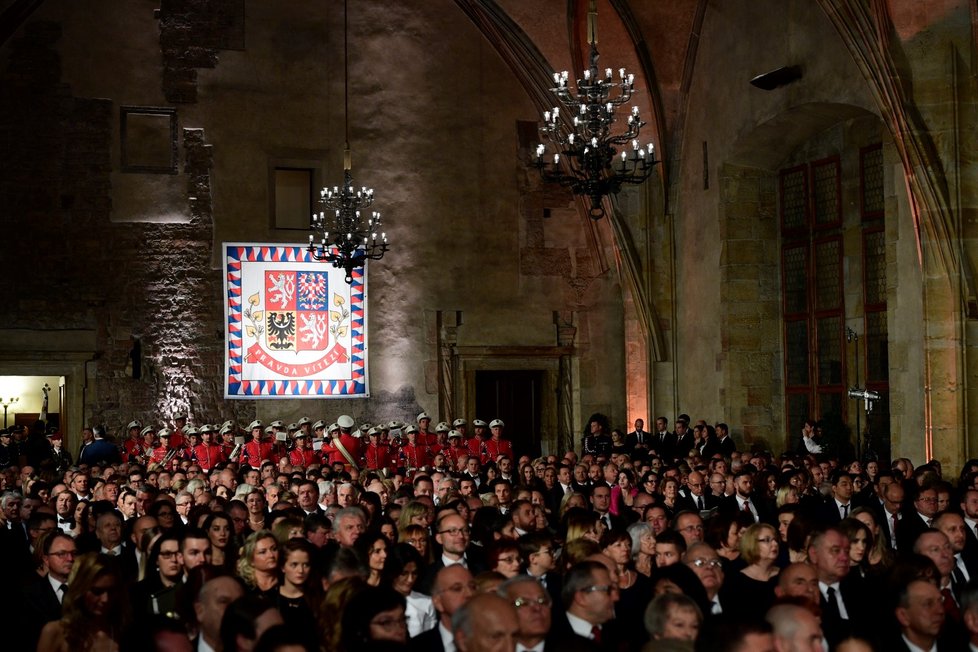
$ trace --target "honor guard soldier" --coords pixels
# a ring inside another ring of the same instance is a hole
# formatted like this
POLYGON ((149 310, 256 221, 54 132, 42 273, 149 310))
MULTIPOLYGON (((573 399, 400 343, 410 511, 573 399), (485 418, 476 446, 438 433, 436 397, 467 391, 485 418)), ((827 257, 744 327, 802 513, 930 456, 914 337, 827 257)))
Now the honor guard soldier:
POLYGON ((312 447, 310 434, 300 429, 297 431, 295 440, 296 444, 292 451, 288 454, 289 463, 294 467, 299 467, 306 469, 312 464, 319 462, 319 457, 312 447))
POLYGON ((457 430, 450 430, 448 436, 449 446, 441 452, 445 455, 445 457, 451 473, 457 473, 461 471, 460 464, 464 465, 465 461, 469 454, 468 448, 464 445, 462 433, 457 430))
POLYGON ((303 416, 298 420, 296 425, 304 432, 312 438, 313 434, 313 423, 309 417, 303 416))
POLYGON ((451 429, 447 422, 439 422, 435 428, 436 436, 436 443, 431 446, 433 455, 443 451, 450 445, 446 437, 451 429))
POLYGON ((326 429, 326 424, 324 420, 318 420, 312 425, 313 435, 314 439, 325 440, 327 436, 326 429))
POLYGON ((468 424, 466 420, 462 418, 456 418, 452 423, 452 428, 460 433, 463 439, 463 443, 467 441, 468 437, 468 424))
POLYGON ((151 426, 146 426, 141 429, 139 433, 139 438, 133 447, 128 460, 130 464, 148 464, 152 451, 155 447, 155 429, 151 426))
POLYGON ((417 416, 418 432, 417 440, 419 444, 424 445, 431 446, 435 444, 437 439, 436 434, 430 431, 431 418, 426 412, 422 412, 417 416))
POLYGON ((201 443, 200 430, 191 426, 184 429, 185 441, 185 447, 181 448, 178 457, 187 460, 194 461, 194 448, 201 443))
POLYGON ((512 443, 506 439, 502 439, 502 432, 505 426, 504 422, 500 419, 495 419, 490 423, 490 427, 492 434, 491 438, 485 441, 485 447, 488 458, 482 461, 484 465, 489 461, 496 461, 501 455, 513 460, 513 452, 512 443))
POLYGON ((168 428, 164 428, 158 431, 157 436, 159 440, 159 446, 153 449, 150 455, 149 464, 155 464, 167 470, 173 470, 175 463, 175 458, 178 450, 171 447, 172 431, 168 428))
POLYGON ((407 437, 407 443, 402 445, 400 452, 400 456, 403 464, 406 468, 409 475, 413 475, 418 469, 430 465, 432 461, 431 449, 420 441, 419 430, 417 427, 412 425, 405 429, 405 433, 407 437))
MULTIPOLYGON (((339 433, 339 427, 337 423, 333 423, 323 428, 326 435, 323 440, 322 446, 319 452, 322 459, 322 463, 325 467, 330 465, 330 457, 332 450, 332 438, 339 433)), ((315 431, 319 432, 318 427, 315 431)))
POLYGON ((479 457, 481 461, 485 455, 485 440, 489 437, 488 428, 488 423, 478 418, 473 421, 474 434, 467 442, 470 454, 479 457))
POLYGON ((174 427, 172 430, 170 445, 173 448, 181 449, 184 445, 185 430, 187 425, 187 414, 182 412, 174 415, 173 417, 174 427))
POLYGON ((125 461, 132 462, 137 457, 134 453, 137 449, 141 449, 141 441, 140 432, 142 428, 141 422, 137 420, 132 420, 127 426, 127 435, 123 445, 122 453, 125 461))
MULTIPOLYGON (((205 473, 209 473, 213 469, 216 464, 225 460, 225 454, 222 446, 213 442, 213 438, 216 427, 210 424, 205 424, 200 430, 201 443, 194 447, 192 459, 198 464, 205 473)), ((221 429, 223 430, 229 427, 226 425, 221 429)))
POLYGON ((63 476, 66 471, 72 466, 72 459, 70 454, 67 450, 63 449, 63 440, 60 432, 54 432, 47 435, 48 440, 50 441, 52 446, 51 457, 55 465, 56 470, 59 476, 63 476))
POLYGON ((232 459, 235 446, 234 440, 236 432, 236 425, 230 421, 226 421, 221 427, 217 441, 221 449, 222 457, 222 461, 224 461, 232 459))
POLYGON ((365 449, 364 456, 364 467, 369 470, 386 473, 392 468, 389 446, 381 441, 382 431, 379 426, 369 429, 367 432, 369 442, 365 449))
POLYGON ((255 469, 259 469, 263 461, 270 459, 272 451, 272 446, 271 442, 264 440, 262 433, 262 422, 257 419, 250 423, 248 428, 251 432, 252 439, 244 445, 240 455, 240 464, 247 464, 255 469))
POLYGON ((331 432, 331 443, 324 443, 322 451, 325 459, 328 455, 328 464, 332 465, 338 463, 351 468, 358 468, 358 461, 360 457, 360 446, 358 441, 352 434, 355 423, 351 416, 341 415, 337 421, 338 430, 331 432))

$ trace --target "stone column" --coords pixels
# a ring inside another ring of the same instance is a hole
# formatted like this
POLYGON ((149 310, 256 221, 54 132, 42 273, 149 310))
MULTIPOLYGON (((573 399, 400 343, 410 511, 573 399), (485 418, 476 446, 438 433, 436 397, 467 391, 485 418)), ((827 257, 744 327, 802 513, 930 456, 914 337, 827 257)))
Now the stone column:
POLYGON ((560 355, 559 360, 557 390, 557 411, 558 415, 557 432, 557 445, 558 455, 562 452, 575 449, 575 438, 573 400, 573 378, 572 374, 573 360, 572 350, 578 329, 573 325, 574 311, 554 311, 554 318, 557 334, 557 342, 559 347, 567 350, 560 355))

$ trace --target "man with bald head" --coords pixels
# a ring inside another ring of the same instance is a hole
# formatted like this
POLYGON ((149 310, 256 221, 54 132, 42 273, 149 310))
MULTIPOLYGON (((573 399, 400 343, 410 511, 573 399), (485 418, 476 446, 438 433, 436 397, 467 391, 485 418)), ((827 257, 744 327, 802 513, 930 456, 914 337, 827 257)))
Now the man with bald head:
POLYGON ((239 580, 231 576, 218 576, 204 583, 194 601, 193 606, 196 617, 199 624, 199 636, 194 645, 194 650, 221 650, 220 628, 222 619, 228 604, 244 595, 244 590, 239 580))
POLYGON ((959 596, 963 587, 973 580, 978 580, 978 558, 973 549, 969 549, 967 545, 968 539, 967 526, 963 517, 959 514, 952 512, 945 512, 934 520, 934 527, 946 535, 950 543, 954 558, 955 566, 952 572, 952 581, 955 594, 959 596))
POLYGON ((706 476, 702 473, 698 471, 692 471, 687 477, 687 488, 685 494, 681 496, 680 500, 681 504, 677 506, 677 511, 686 511, 686 510, 699 512, 712 509, 719 504, 719 497, 715 496, 708 488, 706 476))
POLYGON ((778 576, 778 583, 774 590, 777 597, 788 597, 803 598, 814 606, 820 604, 819 583, 818 577, 815 567, 809 564, 799 562, 788 565, 778 576))
POLYGON ((458 564, 442 567, 434 577, 431 593, 433 603, 439 615, 438 626, 411 639, 409 646, 412 651, 421 652, 456 652, 455 641, 453 633, 452 620, 455 613, 476 594, 476 586, 472 573, 466 568, 458 564))
POLYGON ((509 602, 495 594, 481 594, 474 597, 457 611, 452 618, 456 647, 459 652, 515 652, 517 639, 519 635, 519 622, 515 607, 509 602))

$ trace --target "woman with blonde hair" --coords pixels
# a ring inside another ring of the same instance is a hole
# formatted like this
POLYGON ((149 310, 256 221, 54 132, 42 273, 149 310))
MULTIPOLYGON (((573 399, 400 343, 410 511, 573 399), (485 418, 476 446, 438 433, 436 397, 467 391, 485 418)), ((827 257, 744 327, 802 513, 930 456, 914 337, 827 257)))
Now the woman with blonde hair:
POLYGON ((586 498, 582 493, 576 492, 572 492, 565 494, 561 500, 558 510, 558 519, 562 520, 569 509, 576 508, 582 508, 587 509, 588 505, 588 502, 586 498))
POLYGON ((272 531, 268 530, 260 530, 248 536, 242 548, 237 564, 237 572, 239 576, 253 593, 267 594, 270 599, 274 599, 279 583, 279 569, 278 564, 279 558, 278 543, 272 531))
POLYGON ((403 539, 407 526, 414 524, 428 528, 428 505, 419 501, 410 501, 401 510, 398 520, 398 525, 399 537, 403 539))
POLYGON ((566 513, 566 531, 565 542, 570 542, 580 538, 584 538, 594 542, 599 543, 604 527, 595 513, 580 509, 575 509, 566 513))
POLYGON ((799 497, 797 489, 793 486, 789 485, 783 485, 785 486, 778 487, 775 493, 775 503, 777 508, 780 508, 786 504, 797 504, 799 501, 799 497))
POLYGON ((69 577, 62 606, 62 616, 60 620, 50 622, 43 628, 37 648, 38 652, 117 652, 124 630, 128 624, 129 604, 125 594, 125 583, 114 558, 93 552, 77 557, 69 577))
POLYGON ((340 650, 342 633, 342 616, 352 597, 369 587, 360 575, 339 580, 331 584, 325 595, 318 614, 318 620, 320 624, 321 642, 321 650, 340 650))
POLYGON ((780 569, 776 564, 780 550, 780 543, 778 534, 774 527, 766 523, 756 523, 746 528, 741 535, 740 546, 740 556, 747 565, 743 569, 728 576, 721 591, 727 594, 726 600, 721 593, 721 602, 724 606, 724 613, 739 614, 745 617, 752 613, 765 613, 775 598, 774 589, 777 584, 780 569))

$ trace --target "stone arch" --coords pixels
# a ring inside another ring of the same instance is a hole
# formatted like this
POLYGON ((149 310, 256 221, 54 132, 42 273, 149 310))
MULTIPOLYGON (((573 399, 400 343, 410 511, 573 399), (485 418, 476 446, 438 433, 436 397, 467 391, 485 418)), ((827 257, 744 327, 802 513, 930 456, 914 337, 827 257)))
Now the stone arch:
POLYGON ((719 318, 722 374, 720 402, 735 411, 728 418, 742 426, 745 443, 776 449, 788 444, 784 389, 784 357, 781 312, 781 273, 778 201, 778 172, 799 149, 834 127, 867 118, 883 126, 876 114, 860 106, 828 102, 811 102, 790 107, 758 124, 733 143, 728 158, 720 164, 721 189, 718 210, 721 237, 719 318))

